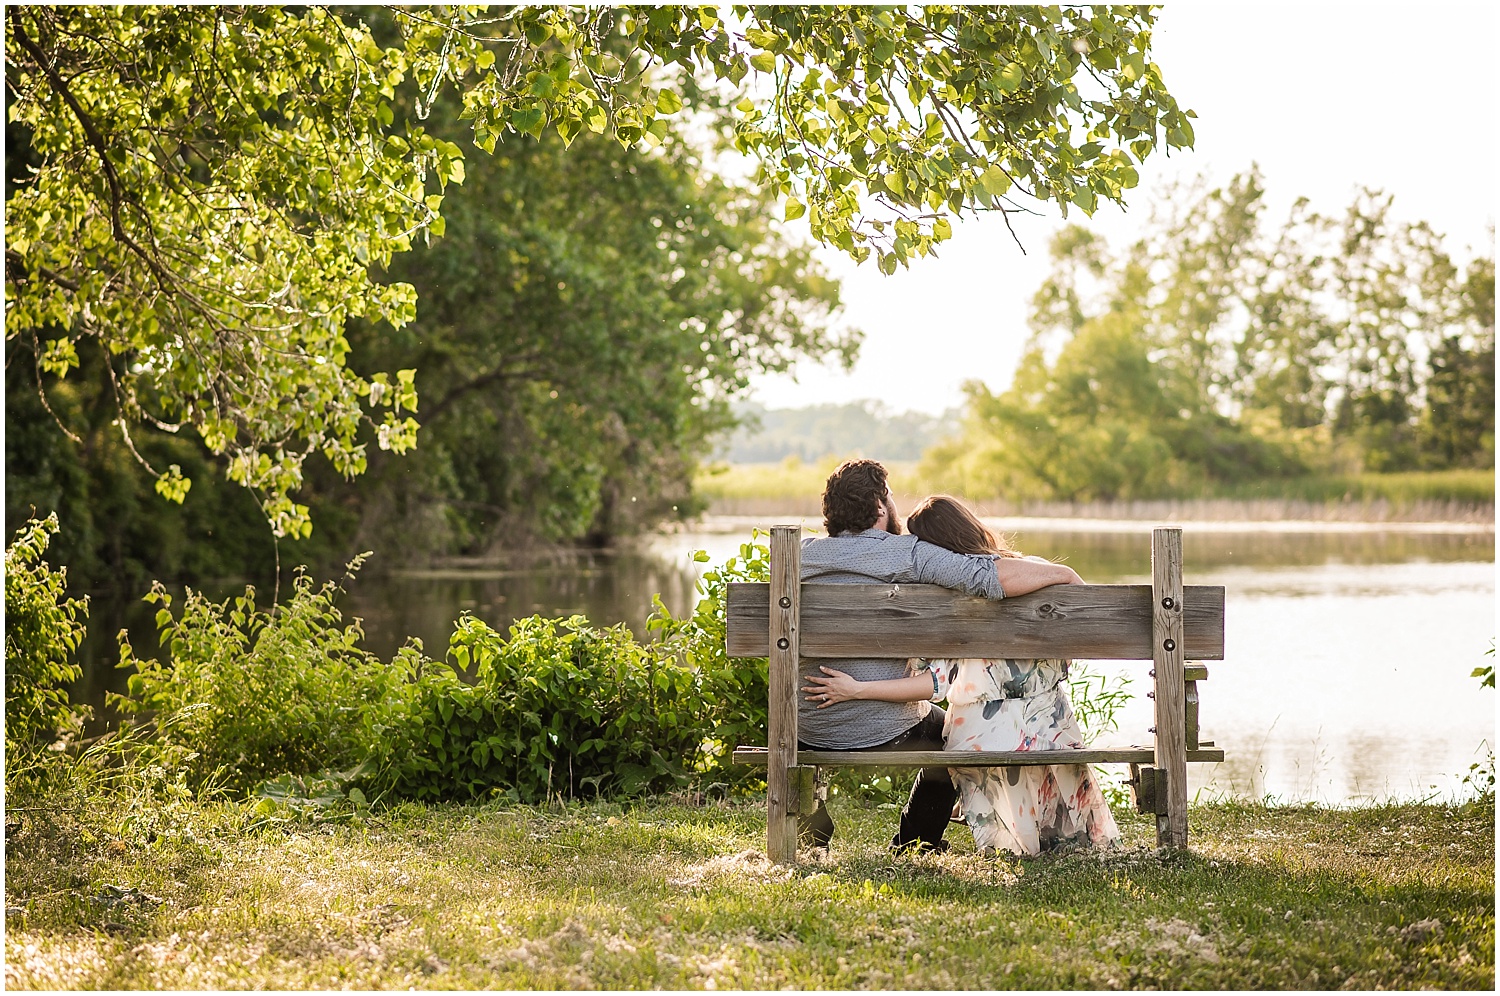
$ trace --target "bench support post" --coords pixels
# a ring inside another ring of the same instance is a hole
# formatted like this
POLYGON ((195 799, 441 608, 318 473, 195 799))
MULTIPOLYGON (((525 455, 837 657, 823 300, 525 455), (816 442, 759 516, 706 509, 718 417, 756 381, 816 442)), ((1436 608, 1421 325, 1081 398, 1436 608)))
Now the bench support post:
POLYGON ((1155 766, 1159 771, 1156 787, 1157 842, 1160 847, 1183 848, 1187 845, 1186 723, 1185 697, 1182 559, 1182 532, 1180 528, 1153 529, 1152 565, 1155 716, 1156 723, 1155 766))
POLYGON ((795 864, 798 836, 797 811, 802 791, 801 779, 792 777, 797 766, 797 692, 799 661, 798 635, 800 614, 800 526, 772 526, 770 540, 770 640, 768 664, 768 750, 767 853, 770 860, 780 864, 795 864))

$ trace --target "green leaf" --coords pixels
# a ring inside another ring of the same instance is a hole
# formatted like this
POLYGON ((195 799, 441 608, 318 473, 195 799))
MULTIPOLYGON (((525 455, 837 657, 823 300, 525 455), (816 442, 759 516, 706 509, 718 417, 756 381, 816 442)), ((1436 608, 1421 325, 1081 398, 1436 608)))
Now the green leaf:
POLYGON ((1013 93, 1025 82, 1026 76, 1024 68, 1015 62, 1010 62, 1000 71, 996 78, 997 85, 1006 93, 1013 93))
POLYGON ((993 196, 1003 196, 1008 192, 1011 186, 1011 179, 1004 170, 997 165, 990 165, 980 177, 980 185, 985 191, 993 196))
POLYGON ((680 95, 670 90, 663 90, 658 93, 656 101, 656 107, 659 113, 670 115, 680 111, 684 105, 680 95))
POLYGON ((183 476, 179 465, 173 463, 164 474, 159 475, 154 486, 157 493, 173 503, 182 504, 191 487, 191 480, 183 476))
POLYGON ((806 206, 800 201, 794 198, 788 198, 786 202, 785 213, 785 220, 791 221, 801 217, 806 213, 806 206))
POLYGON ((749 62, 752 67, 762 72, 769 73, 774 71, 776 64, 776 57, 773 53, 767 52, 760 52, 750 57, 749 62))

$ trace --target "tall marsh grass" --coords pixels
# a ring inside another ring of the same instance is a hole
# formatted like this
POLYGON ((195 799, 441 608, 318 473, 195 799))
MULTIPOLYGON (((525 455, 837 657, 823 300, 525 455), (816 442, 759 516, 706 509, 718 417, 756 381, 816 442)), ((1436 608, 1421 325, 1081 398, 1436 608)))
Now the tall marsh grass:
MULTIPOLYGON (((917 462, 886 462, 895 494, 907 498, 949 490, 975 502, 986 514, 1129 518, 1178 517, 1192 519, 1405 519, 1428 521, 1492 519, 1496 476, 1491 470, 1452 470, 1380 474, 1314 475, 1208 488, 1160 500, 1125 502, 1097 501, 1084 504, 1048 501, 1009 502, 1004 496, 964 494, 948 482, 921 474, 917 462)), ((824 483, 841 458, 804 462, 793 457, 776 464, 716 464, 701 470, 694 487, 718 514, 818 514, 824 483)))

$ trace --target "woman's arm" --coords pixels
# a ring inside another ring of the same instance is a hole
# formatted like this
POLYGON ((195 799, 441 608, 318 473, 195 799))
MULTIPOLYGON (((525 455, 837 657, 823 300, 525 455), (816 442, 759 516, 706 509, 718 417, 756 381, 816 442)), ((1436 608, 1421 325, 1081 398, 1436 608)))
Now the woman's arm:
POLYGON ((849 674, 822 665, 823 676, 804 675, 804 680, 812 684, 802 687, 809 702, 817 702, 820 709, 838 702, 853 700, 865 700, 891 702, 906 702, 930 700, 934 697, 936 685, 931 672, 925 671, 919 674, 897 679, 862 681, 852 678, 849 674))

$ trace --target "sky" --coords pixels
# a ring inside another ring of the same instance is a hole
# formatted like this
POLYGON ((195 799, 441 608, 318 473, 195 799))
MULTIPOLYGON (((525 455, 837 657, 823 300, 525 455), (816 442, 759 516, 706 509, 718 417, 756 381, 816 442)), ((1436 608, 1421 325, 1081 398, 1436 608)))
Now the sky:
MULTIPOLYGON (((1069 221, 1087 223, 1117 248, 1129 242, 1155 193, 1173 180, 1203 175, 1218 184, 1258 162, 1265 179, 1268 221, 1276 224, 1299 195, 1325 214, 1340 214, 1363 186, 1394 194, 1393 213, 1404 221, 1426 221, 1447 238, 1448 251, 1463 260, 1488 245, 1496 211, 1496 6, 1474 4, 1243 4, 1169 3, 1160 11, 1152 54, 1178 104, 1196 111, 1194 150, 1150 156, 1126 208, 1103 207, 1091 221, 1074 211, 1069 221)), ((773 409, 878 398, 896 411, 915 410, 936 414, 962 403, 961 383, 979 378, 993 391, 1008 387, 1026 340, 1029 298, 1048 273, 1047 245, 1061 221, 1053 205, 1042 205, 1042 217, 1013 217, 1024 255, 999 217, 965 218, 935 258, 923 259, 887 278, 871 264, 858 267, 837 251, 818 250, 829 271, 843 280, 844 321, 866 333, 858 362, 850 373, 834 365, 802 364, 794 374, 754 379, 749 397, 773 409)))

